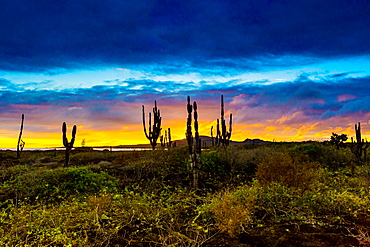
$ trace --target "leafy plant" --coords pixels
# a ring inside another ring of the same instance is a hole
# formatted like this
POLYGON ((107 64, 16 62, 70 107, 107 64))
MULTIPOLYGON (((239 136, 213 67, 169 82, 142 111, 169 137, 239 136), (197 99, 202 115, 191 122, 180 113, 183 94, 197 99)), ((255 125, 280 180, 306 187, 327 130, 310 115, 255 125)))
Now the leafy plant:
POLYGON ((79 168, 67 168, 65 169, 59 168, 51 170, 41 169, 36 170, 20 175, 13 180, 5 182, 2 188, 10 198, 15 196, 18 199, 22 199, 30 201, 41 200, 50 202, 64 200, 73 195, 96 193, 103 190, 113 191, 117 182, 115 178, 102 171, 98 172, 94 172, 86 167, 81 167, 79 168))
POLYGON ((332 133, 330 140, 330 144, 331 142, 334 146, 335 144, 335 146, 338 151, 340 147, 344 147, 344 142, 348 140, 348 136, 345 134, 341 134, 341 135, 334 133, 332 133))

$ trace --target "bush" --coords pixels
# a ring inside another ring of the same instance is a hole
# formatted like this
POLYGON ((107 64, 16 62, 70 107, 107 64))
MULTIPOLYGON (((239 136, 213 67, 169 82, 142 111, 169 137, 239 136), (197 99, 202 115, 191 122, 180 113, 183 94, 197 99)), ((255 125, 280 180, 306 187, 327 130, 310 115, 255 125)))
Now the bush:
POLYGON ((200 168, 201 171, 200 178, 206 185, 206 187, 216 188, 220 188, 231 183, 236 186, 252 181, 255 175, 257 169, 257 165, 263 161, 269 155, 276 153, 276 149, 267 148, 262 146, 254 149, 248 149, 238 146, 231 146, 227 147, 220 147, 214 150, 202 152, 200 168))
POLYGON ((291 156, 300 156, 304 155, 308 161, 314 162, 318 162, 330 170, 335 171, 341 168, 348 166, 351 162, 351 154, 348 148, 341 149, 337 150, 334 146, 323 145, 322 143, 311 142, 297 145, 291 149, 291 156))
POLYGON ((303 192, 311 188, 314 182, 319 176, 319 164, 315 162, 305 161, 302 158, 298 157, 293 158, 286 153, 277 153, 266 158, 266 160, 259 164, 256 175, 257 179, 262 186, 267 186, 273 183, 281 183, 287 186, 292 187, 299 188, 303 192))
POLYGON ((51 202, 66 199, 72 195, 96 193, 103 190, 111 191, 115 188, 117 182, 115 178, 102 171, 98 172, 94 172, 85 167, 78 168, 59 168, 51 170, 40 169, 28 172, 19 176, 13 180, 5 182, 1 189, 6 192, 5 196, 13 195, 18 199, 39 200, 51 202))
POLYGON ((251 187, 245 186, 237 189, 237 190, 230 192, 230 191, 221 193, 220 195, 214 197, 212 201, 209 205, 204 206, 205 212, 211 212, 216 222, 216 225, 220 231, 226 233, 232 237, 237 236, 242 230, 244 226, 243 225, 251 222, 252 218, 251 218, 253 211, 255 196, 255 190, 251 187))

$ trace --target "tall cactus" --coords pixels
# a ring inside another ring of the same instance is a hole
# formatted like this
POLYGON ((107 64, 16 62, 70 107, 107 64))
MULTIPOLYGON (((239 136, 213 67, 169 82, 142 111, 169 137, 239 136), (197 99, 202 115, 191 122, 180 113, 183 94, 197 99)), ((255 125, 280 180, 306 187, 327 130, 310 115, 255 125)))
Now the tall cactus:
POLYGON ((193 106, 194 112, 194 122, 195 140, 195 154, 198 154, 198 156, 201 152, 201 139, 199 138, 198 123, 198 115, 197 108, 197 104, 194 100, 193 106))
POLYGON ((153 109, 153 126, 151 123, 151 114, 149 111, 149 131, 148 133, 146 129, 145 118, 145 109, 143 104, 142 107, 142 115, 144 131, 146 138, 149 140, 153 150, 154 150, 157 144, 157 141, 160 135, 161 131, 161 122, 162 118, 160 116, 160 110, 158 110, 157 105, 155 100, 155 105, 153 109))
POLYGON ((193 107, 190 103, 190 96, 188 96, 187 99, 187 113, 188 111, 187 124, 186 137, 189 149, 190 156, 191 155, 193 154, 193 143, 192 128, 191 123, 192 125, 192 113, 193 107))
POLYGON ((25 146, 25 142, 21 139, 23 131, 24 119, 24 114, 22 114, 21 123, 20 131, 18 140, 17 149, 17 158, 19 159, 23 150, 24 146, 25 146))
POLYGON ((224 115, 224 102, 223 95, 221 95, 221 117, 220 122, 217 118, 217 131, 216 142, 218 146, 221 144, 224 146, 228 146, 231 137, 232 129, 232 114, 230 114, 229 127, 229 131, 227 131, 226 121, 224 115), (220 124, 221 122, 221 131, 220 128, 220 124))
POLYGON ((69 158, 70 152, 73 147, 76 135, 77 129, 76 125, 73 126, 72 134, 72 138, 70 142, 68 142, 67 135, 67 127, 65 122, 63 122, 62 129, 63 134, 62 138, 63 140, 63 144, 66 149, 65 154, 65 162, 64 167, 67 167, 69 162, 69 158))
MULTIPOLYGON (((352 136, 351 139, 352 142, 351 145, 351 150, 352 152, 355 156, 357 165, 362 165, 366 163, 367 159, 367 154, 368 142, 361 138, 361 126, 359 121, 357 126, 357 124, 355 124, 355 132, 356 140, 355 142, 352 136)), ((354 173, 354 167, 352 167, 352 173, 354 173)))
POLYGON ((167 143, 168 147, 172 147, 171 132, 170 128, 168 128, 168 145, 167 143))
POLYGON ((161 147, 163 147, 165 145, 163 141, 164 141, 164 136, 162 135, 160 135, 159 140, 160 138, 161 147))
POLYGON ((212 146, 216 146, 215 145, 213 134, 213 126, 211 126, 211 132, 210 130, 211 134, 211 138, 212 146))
POLYGON ((187 99, 187 110, 188 114, 187 123, 187 129, 186 136, 188 144, 190 157, 191 161, 191 166, 193 173, 193 185, 196 189, 198 186, 198 169, 200 163, 201 143, 201 139, 199 138, 198 123, 198 119, 197 104, 194 100, 193 105, 190 104, 190 96, 188 96, 187 99), (195 135, 193 138, 192 129, 192 112, 194 109, 194 127, 195 135), (194 142, 194 138, 195 140, 195 145, 194 142))

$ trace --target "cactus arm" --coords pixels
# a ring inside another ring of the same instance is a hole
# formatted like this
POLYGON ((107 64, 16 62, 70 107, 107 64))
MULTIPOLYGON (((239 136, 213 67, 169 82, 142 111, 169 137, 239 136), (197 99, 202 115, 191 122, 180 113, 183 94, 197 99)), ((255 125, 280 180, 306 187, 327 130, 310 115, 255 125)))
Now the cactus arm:
POLYGON ((142 116, 144 131, 145 135, 147 139, 150 139, 147 132, 146 128, 145 119, 145 109, 143 104, 142 107, 142 116))
POLYGON ((66 136, 67 129, 65 121, 64 123, 63 121, 62 128, 63 137, 62 135, 63 142, 63 146, 65 147, 68 147, 68 140, 66 136))
POLYGON ((232 127, 232 114, 230 114, 229 128, 229 132, 227 134, 227 142, 229 145, 230 137, 231 139, 232 127))
POLYGON ((73 147, 75 140, 77 128, 75 124, 73 127, 72 134, 72 138, 69 144, 69 148, 73 148, 73 147))
POLYGON ((188 111, 187 123, 186 138, 188 143, 189 149, 190 154, 192 154, 192 148, 193 142, 192 133, 192 129, 191 125, 192 121, 192 115, 191 115, 193 107, 192 106, 190 103, 190 96, 188 96, 187 99, 187 113, 188 111))

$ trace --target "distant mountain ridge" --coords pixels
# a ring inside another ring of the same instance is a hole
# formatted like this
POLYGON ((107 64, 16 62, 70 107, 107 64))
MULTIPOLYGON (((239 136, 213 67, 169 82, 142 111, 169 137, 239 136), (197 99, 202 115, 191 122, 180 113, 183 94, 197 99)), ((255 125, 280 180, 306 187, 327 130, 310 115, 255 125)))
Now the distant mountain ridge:
MULTIPOLYGON (((265 141, 260 139, 250 139, 248 138, 243 141, 236 141, 230 140, 230 145, 250 144, 258 144, 269 143, 269 141, 265 141)), ((202 142, 202 146, 212 146, 212 137, 206 136, 200 136, 201 142, 202 142)), ((187 145, 187 141, 186 139, 182 139, 180 140, 175 140, 177 146, 180 146, 187 145)), ((215 137, 213 137, 213 138, 215 142, 215 137)))
MULTIPOLYGON (((230 145, 252 144, 259 144, 270 143, 270 141, 266 141, 259 139, 250 139, 248 138, 243 141, 236 141, 230 140, 230 145)), ((146 148, 151 147, 149 143, 145 144, 129 145, 124 145, 112 146, 114 148, 146 148)), ((200 136, 200 138, 202 142, 202 146, 212 146, 212 137, 208 136, 200 136)), ((181 139, 179 140, 175 140, 172 142, 176 142, 176 146, 182 146, 187 145, 187 140, 185 139, 181 139)), ((110 146, 102 146, 99 148, 109 148, 110 146)), ((160 147, 160 143, 159 140, 157 143, 157 147, 160 147)), ((215 137, 213 137, 213 138, 215 142, 215 137)))

